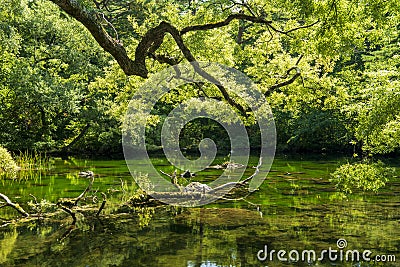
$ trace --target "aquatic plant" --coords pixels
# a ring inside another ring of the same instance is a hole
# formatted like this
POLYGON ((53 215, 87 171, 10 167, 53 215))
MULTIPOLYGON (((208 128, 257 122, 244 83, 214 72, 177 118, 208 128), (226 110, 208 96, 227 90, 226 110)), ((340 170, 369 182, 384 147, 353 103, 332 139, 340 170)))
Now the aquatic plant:
POLYGON ((378 161, 373 163, 367 162, 359 162, 352 164, 348 163, 342 165, 338 168, 331 174, 332 178, 329 180, 336 184, 336 188, 341 192, 348 194, 350 194, 355 190, 371 191, 376 192, 381 188, 384 187, 389 178, 394 175, 394 168, 390 168, 386 167, 382 162, 378 161))
POLYGON ((18 156, 16 156, 16 161, 23 171, 41 170, 45 170, 50 169, 52 164, 50 160, 46 155, 46 154, 24 151, 26 152, 20 152, 18 156))
POLYGON ((54 160, 41 153, 25 151, 26 152, 20 152, 15 158, 15 160, 20 169, 20 171, 16 177, 16 178, 20 179, 36 179, 39 177, 41 177, 42 171, 46 171, 53 168, 54 160))

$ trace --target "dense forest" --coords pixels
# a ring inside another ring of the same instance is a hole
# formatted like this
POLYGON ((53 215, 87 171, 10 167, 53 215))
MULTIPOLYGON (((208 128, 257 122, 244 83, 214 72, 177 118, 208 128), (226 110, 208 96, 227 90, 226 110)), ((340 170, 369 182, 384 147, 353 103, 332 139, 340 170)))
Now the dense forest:
MULTIPOLYGON (((271 1, 227 1, 53 1, 77 3, 91 15, 112 40, 124 45, 127 54, 133 58, 138 45, 149 30, 166 21, 178 29, 194 25, 218 23, 226 20, 233 14, 242 15, 214 29, 187 32, 182 38, 196 60, 222 63, 240 70, 253 79, 266 96, 273 110, 277 127, 279 150, 325 152, 344 151, 369 154, 384 154, 398 151, 400 140, 398 75, 400 66, 399 5, 398 1, 364 1, 357 4, 352 1, 271 1)), ((103 50, 85 27, 50 1, 41 0, 21 1, 6 0, 0 4, 1 64, 1 84, 0 144, 10 150, 62 151, 106 153, 121 151, 121 123, 128 101, 144 81, 143 75, 126 75, 111 55, 103 50)), ((166 34, 158 48, 150 48, 143 60, 149 74, 186 59, 171 35, 166 34)), ((173 106, 184 98, 201 94, 220 97, 221 93, 214 89, 183 88, 165 97, 165 103, 157 106, 158 125, 173 106)), ((215 125, 199 120, 186 126, 188 134, 183 136, 182 145, 191 148, 206 132, 223 138, 224 132, 215 125)), ((157 145, 157 124, 154 130, 149 130, 149 141, 157 145)), ((249 125, 249 132, 257 134, 249 125)))
MULTIPOLYGON (((181 62, 190 61, 218 62, 242 71, 254 81, 271 106, 277 130, 277 150, 286 152, 345 153, 361 159, 399 152, 400 138, 399 80, 400 56, 400 10, 398 1, 318 1, 255 1, 235 0, 207 1, 166 1, 10 0, 0 2, 0 96, 1 100, 0 127, 0 145, 11 151, 32 151, 58 154, 121 155, 121 126, 130 99, 151 74, 181 62)), ((170 111, 179 103, 191 97, 210 97, 228 102, 243 117, 245 109, 237 99, 217 87, 196 84, 172 90, 154 107, 152 120, 149 124, 146 138, 149 149, 159 150, 161 126, 170 111)), ((216 139, 220 148, 229 148, 229 139, 221 126, 206 118, 188 122, 181 135, 180 145, 184 149, 196 151, 199 141, 206 137, 216 139)), ((250 119, 246 123, 252 148, 260 147, 259 130, 250 119)))
POLYGON ((258 266, 270 263, 274 266, 340 266, 371 266, 370 259, 357 259, 347 263, 321 258, 300 262, 290 259, 293 249, 339 250, 342 257, 347 245, 354 258, 354 249, 372 252, 394 262, 400 248, 399 214, 400 192, 399 171, 400 139, 400 0, 394 0, 16 0, 0 0, 0 266, 258 266), (168 69, 175 72, 171 79, 185 81, 163 93, 146 115, 152 94, 159 96, 157 86, 165 86, 158 80, 168 69), (182 125, 180 120, 169 120, 182 106, 192 112, 216 111, 218 118, 199 116, 182 125), (142 150, 126 149, 126 132, 143 143, 142 150), (226 126, 241 125, 244 135, 231 136, 226 126), (204 80, 187 78, 181 66, 186 66, 204 80), (255 108, 247 101, 256 94, 264 102, 255 108), (280 249, 290 250, 288 262, 280 263, 280 249), (214 64, 224 67, 221 76, 210 74, 214 64), (267 247, 278 253, 278 260, 267 259, 267 247), (165 132, 179 132, 165 142, 165 132), (226 79, 238 86, 233 90, 226 85, 226 79), (193 163, 204 159, 206 163, 199 168, 193 163), (149 96, 140 97, 145 87, 149 96), (259 257, 265 247, 264 261, 259 257), (244 153, 235 158, 236 150, 244 153), (222 112, 227 106, 232 113, 222 112), (233 72, 243 74, 243 80, 233 72), (259 120, 261 114, 269 120, 259 120))

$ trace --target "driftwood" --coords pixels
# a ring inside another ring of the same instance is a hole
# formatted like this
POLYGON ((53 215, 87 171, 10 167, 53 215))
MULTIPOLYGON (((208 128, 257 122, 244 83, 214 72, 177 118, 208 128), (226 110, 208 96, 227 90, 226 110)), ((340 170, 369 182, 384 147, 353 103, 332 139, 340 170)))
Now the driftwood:
POLYGON ((25 217, 29 217, 29 214, 18 204, 13 203, 7 196, 1 193, 0 194, 0 198, 4 200, 6 202, 0 202, 0 204, 3 204, 0 208, 4 207, 9 206, 13 208, 18 212, 24 216, 25 217))
POLYGON ((92 172, 92 175, 90 177, 90 181, 87 187, 76 199, 74 203, 74 206, 76 206, 81 199, 90 191, 93 185, 94 180, 94 176, 92 172))
POLYGON ((242 181, 236 182, 230 182, 217 187, 213 189, 212 189, 211 193, 212 191, 216 192, 220 190, 224 189, 231 186, 244 186, 251 180, 259 173, 259 169, 262 164, 262 157, 260 157, 259 162, 255 169, 255 172, 250 176, 242 181))
MULTIPOLYGON (((70 199, 60 199, 57 204, 60 208, 71 216, 73 220, 72 225, 75 225, 76 221, 76 215, 73 209, 73 208, 77 206, 79 201, 85 197, 87 193, 91 190, 94 182, 94 175, 92 171, 87 171, 85 172, 80 172, 79 175, 81 177, 90 178, 89 183, 85 190, 81 193, 78 197, 70 199)), ((103 200, 99 209, 96 214, 96 217, 98 217, 105 206, 107 201, 106 194, 102 193, 103 200)))
MULTIPOLYGON (((260 158, 259 162, 255 169, 254 173, 241 181, 235 182, 229 182, 213 188, 205 184, 198 182, 192 182, 185 186, 180 185, 176 182, 178 176, 175 170, 173 174, 162 173, 170 178, 172 183, 179 189, 178 192, 152 192, 144 193, 136 197, 132 198, 126 203, 121 205, 121 207, 159 207, 166 205, 158 199, 163 199, 176 200, 177 203, 183 201, 182 203, 201 200, 207 197, 211 197, 221 195, 230 188, 232 188, 229 193, 230 196, 232 191, 233 192, 241 194, 240 189, 244 189, 245 187, 260 171, 259 169, 262 163, 262 158, 260 158)), ((70 228, 67 232, 65 236, 68 236, 76 224, 77 220, 76 212, 79 212, 93 210, 93 206, 85 206, 81 208, 77 207, 79 201, 83 199, 92 188, 94 181, 94 176, 92 172, 83 172, 79 175, 90 179, 89 183, 83 192, 77 198, 64 199, 60 199, 57 204, 52 204, 58 206, 60 210, 45 215, 46 219, 61 213, 62 211, 70 215, 72 219, 72 223, 70 228)), ((17 204, 12 202, 6 195, 0 193, 0 208, 8 206, 13 208, 25 217, 21 222, 26 222, 42 216, 41 212, 38 214, 30 214, 17 204)), ((101 214, 107 202, 107 195, 101 192, 103 200, 99 208, 94 212, 97 218, 101 214)), ((245 200, 244 198, 228 199, 223 196, 217 198, 225 200, 245 200)), ((33 198, 36 205, 40 205, 35 196, 31 195, 33 198)))
MULTIPOLYGON (((168 174, 160 170, 161 173, 169 177, 171 181, 179 190, 178 192, 150 192, 146 195, 138 198, 134 198, 130 200, 129 205, 134 206, 144 206, 165 205, 157 199, 167 199, 170 201, 175 202, 195 200, 201 200, 209 197, 221 196, 217 198, 228 200, 230 199, 224 198, 222 196, 227 189, 231 188, 229 195, 233 193, 241 193, 239 189, 244 188, 260 171, 259 169, 262 164, 262 158, 260 157, 258 164, 255 168, 254 174, 241 181, 235 182, 229 182, 213 188, 205 184, 197 182, 192 182, 185 186, 180 185, 176 183, 176 171, 172 174, 168 174)), ((238 164, 232 163, 225 164, 227 168, 231 164, 232 164, 233 168, 240 168, 245 167, 238 164)))
MULTIPOLYGON (((244 186, 259 173, 259 169, 262 164, 262 157, 260 157, 258 164, 255 168, 255 172, 250 176, 242 181, 226 183, 215 188, 212 188, 205 184, 200 183, 196 182, 189 183, 188 185, 184 187, 179 185, 174 182, 172 183, 179 188, 181 192, 190 192, 207 193, 211 194, 216 193, 227 188, 228 187, 240 186, 244 186)), ((226 169, 227 168, 240 168, 245 167, 240 164, 232 163, 229 163, 225 164, 226 169), (234 166, 236 167, 229 167, 230 165, 234 166)), ((171 178, 172 182, 176 177, 176 172, 175 170, 174 174, 170 175, 160 170, 161 173, 171 178)), ((184 171, 187 172, 189 171, 184 171)))
POLYGON ((83 172, 79 173, 80 178, 81 177, 90 178, 89 183, 85 190, 77 197, 75 198, 60 198, 57 204, 65 207, 72 208, 75 206, 77 206, 79 201, 84 198, 86 194, 90 191, 93 185, 94 180, 94 176, 93 172, 89 171, 87 172, 83 172))

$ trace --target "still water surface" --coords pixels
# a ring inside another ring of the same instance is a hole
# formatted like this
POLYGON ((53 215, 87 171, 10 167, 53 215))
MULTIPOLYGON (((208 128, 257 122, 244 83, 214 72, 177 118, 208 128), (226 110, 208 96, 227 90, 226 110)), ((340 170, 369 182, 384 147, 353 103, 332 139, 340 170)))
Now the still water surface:
MULTIPOLYGON (((97 176, 91 193, 100 196, 100 191, 108 195, 107 205, 99 218, 85 214, 79 215, 76 227, 70 228, 71 218, 66 214, 59 220, 34 220, 28 223, 0 227, 0 266, 191 266, 380 266, 400 266, 400 182, 394 178, 379 194, 359 193, 344 199, 337 194, 334 187, 329 181, 329 175, 338 165, 342 159, 277 157, 274 162, 272 169, 262 187, 243 201, 220 201, 201 208, 178 208, 170 207, 115 211, 120 204, 127 201, 135 193, 136 187, 124 161, 114 160, 54 160, 52 169, 36 173, 29 179, 17 181, 0 181, 0 191, 8 195, 13 202, 20 203, 33 202, 32 193, 40 202, 43 198, 55 204, 60 197, 77 197, 85 188, 88 181, 77 176, 80 170, 93 170, 97 176), (337 239, 346 239, 347 247, 341 250, 371 250, 374 255, 397 255, 397 262, 379 263, 329 261, 327 257, 321 261, 280 262, 275 254, 272 260, 260 261, 256 254, 267 246, 268 250, 302 251, 306 249, 316 251, 318 258, 321 250, 337 249, 337 239)), ((213 180, 220 170, 208 170, 200 173, 195 178, 204 182, 213 180)), ((163 158, 154 159, 155 166, 171 174, 174 170, 163 158)), ((4 207, 0 212, 0 218, 11 218, 16 216, 13 210, 4 207)), ((250 165, 257 165, 257 158, 251 158, 250 165)), ((246 172, 249 176, 254 169, 250 168, 246 172)), ((27 210, 31 208, 22 204, 27 210)))

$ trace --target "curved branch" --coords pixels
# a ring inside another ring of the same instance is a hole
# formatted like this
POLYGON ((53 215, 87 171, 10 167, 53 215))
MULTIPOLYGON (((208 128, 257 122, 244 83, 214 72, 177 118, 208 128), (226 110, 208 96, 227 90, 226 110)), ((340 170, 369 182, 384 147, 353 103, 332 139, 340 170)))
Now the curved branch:
POLYGON ((69 208, 62 205, 59 205, 61 209, 67 213, 71 216, 73 220, 72 225, 76 225, 75 224, 77 220, 75 212, 70 209, 69 208))
MULTIPOLYGON (((134 75, 147 78, 148 74, 148 70, 146 66, 146 58, 150 56, 154 59, 171 65, 177 62, 173 59, 155 54, 163 42, 166 33, 170 33, 186 60, 192 63, 195 70, 198 74, 212 83, 214 83, 224 98, 230 105, 235 107, 243 116, 247 116, 248 108, 247 109, 238 103, 232 98, 224 87, 212 76, 200 68, 189 48, 185 44, 182 37, 185 33, 196 31, 209 30, 226 26, 234 20, 239 20, 262 24, 266 25, 268 31, 273 31, 287 35, 296 30, 310 27, 318 23, 319 21, 285 31, 279 30, 272 25, 272 21, 256 16, 239 13, 229 15, 226 19, 220 22, 189 26, 179 30, 171 24, 163 21, 157 26, 148 30, 137 46, 135 52, 135 59, 133 60, 128 56, 127 52, 121 42, 112 38, 103 27, 101 23, 104 17, 101 13, 87 8, 77 0, 50 0, 71 16, 83 24, 90 32, 95 39, 105 51, 109 52, 116 60, 126 75, 134 75)), ((288 71, 296 70, 296 72, 291 78, 287 80, 272 86, 267 92, 267 94, 278 88, 293 83, 300 75, 300 68, 294 67, 288 71)))
POLYGON ((200 25, 195 25, 186 27, 181 30, 180 33, 182 35, 191 31, 208 30, 223 27, 229 25, 231 21, 236 20, 244 20, 257 23, 266 24, 270 26, 272 22, 273 21, 268 21, 263 18, 259 17, 252 16, 240 13, 235 13, 237 14, 232 14, 230 15, 223 21, 215 23, 204 24, 200 25))
POLYGON ((49 0, 57 5, 68 14, 80 22, 88 29, 91 34, 103 49, 108 52, 114 57, 125 73, 127 75, 134 75, 146 78, 148 74, 148 72, 145 65, 139 63, 129 58, 127 52, 123 46, 119 41, 112 38, 105 30, 101 25, 99 21, 101 17, 100 13, 94 11, 90 11, 76 0, 49 0))
POLYGON ((232 98, 230 96, 226 89, 221 84, 217 79, 202 69, 196 59, 193 55, 190 50, 185 44, 181 35, 177 28, 171 24, 163 21, 157 26, 149 30, 138 45, 136 52, 136 60, 139 60, 144 63, 145 61, 145 57, 144 52, 150 49, 154 45, 158 45, 160 43, 160 39, 164 39, 165 33, 169 33, 173 38, 186 59, 191 63, 197 73, 208 81, 216 86, 222 94, 225 100, 231 105, 235 107, 240 111, 243 116, 247 116, 247 110, 243 106, 239 104, 232 98))
MULTIPOLYGON (((272 30, 283 34, 287 34, 298 29, 310 27, 318 23, 318 21, 312 24, 298 27, 287 31, 281 31, 272 26, 272 22, 261 17, 239 13, 229 15, 226 19, 220 22, 189 26, 184 28, 180 31, 170 24, 166 22, 162 22, 156 27, 149 29, 136 48, 135 53, 135 59, 133 60, 129 57, 123 45, 120 41, 113 38, 109 35, 102 25, 102 21, 104 21, 104 14, 90 9, 86 7, 77 0, 49 0, 57 5, 68 14, 84 25, 99 44, 105 51, 109 52, 118 63, 126 75, 133 75, 147 78, 148 72, 145 61, 147 56, 151 56, 157 60, 172 64, 174 62, 168 58, 160 56, 155 56, 156 50, 160 47, 164 40, 165 33, 170 33, 181 51, 189 62, 195 61, 194 57, 184 43, 182 37, 186 33, 193 31, 208 30, 227 26, 232 20, 240 20, 263 24, 267 25, 268 30, 272 30)), ((227 100, 242 112, 243 112, 238 105, 228 98, 226 93, 223 88, 218 88, 227 100)))
POLYGON ((29 214, 21 207, 17 204, 13 203, 7 196, 1 193, 0 194, 0 198, 1 198, 6 202, 0 208, 4 207, 9 206, 15 209, 15 210, 21 214, 26 217, 29 217, 29 214))
POLYGON ((299 55, 301 56, 297 59, 295 66, 287 70, 284 78, 287 78, 292 71, 295 70, 296 72, 291 78, 284 81, 280 83, 278 83, 270 87, 265 93, 266 96, 270 95, 272 92, 281 87, 283 87, 293 83, 297 78, 301 76, 301 70, 297 66, 302 58, 303 58, 303 55, 299 55))
POLYGON ((297 30, 302 29, 308 28, 313 26, 320 22, 318 20, 310 24, 297 27, 291 29, 286 31, 280 30, 276 28, 270 24, 268 26, 274 31, 278 33, 280 33, 286 35, 290 37, 292 37, 292 36, 288 34, 290 33, 297 30))
POLYGON ((288 85, 294 82, 301 74, 300 69, 298 67, 294 67, 290 69, 290 71, 293 70, 297 71, 296 72, 291 78, 280 83, 274 85, 270 87, 268 91, 266 93, 270 94, 271 93, 278 88, 288 85))
POLYGON ((89 184, 88 185, 86 189, 75 199, 74 206, 76 206, 81 199, 90 191, 93 185, 94 180, 94 176, 92 175, 90 178, 89 184))
POLYGON ((297 27, 294 28, 284 32, 284 34, 287 34, 297 30, 302 29, 308 28, 313 26, 320 22, 319 20, 316 21, 310 24, 297 27))

